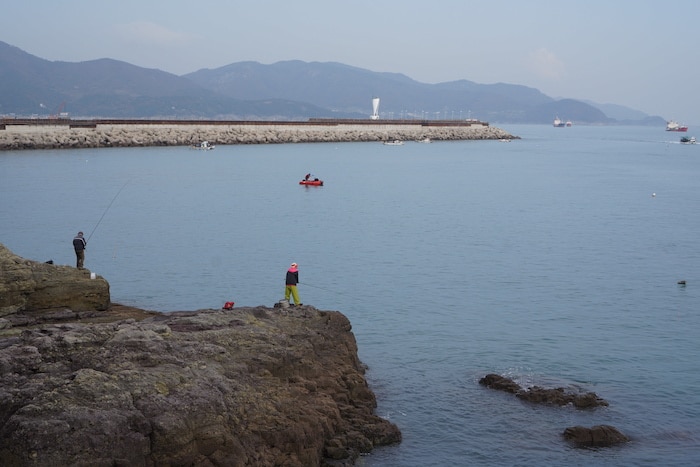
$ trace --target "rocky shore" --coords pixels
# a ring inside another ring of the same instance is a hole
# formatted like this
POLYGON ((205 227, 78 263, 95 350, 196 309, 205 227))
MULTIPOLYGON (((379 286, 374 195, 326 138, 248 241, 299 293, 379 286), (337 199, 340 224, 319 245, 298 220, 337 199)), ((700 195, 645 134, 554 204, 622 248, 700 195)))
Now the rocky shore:
POLYGON ((7 466, 51 465, 130 466, 180 465, 275 466, 321 466, 352 465, 362 453, 402 440, 398 427, 375 414, 376 400, 366 381, 349 320, 339 312, 318 310, 308 305, 288 309, 260 307, 157 313, 109 303, 109 283, 85 270, 31 261, 17 256, 0 244, 0 460, 7 466))
POLYGON ((332 142, 376 142, 393 140, 416 141, 428 138, 435 141, 446 140, 497 140, 518 138, 501 129, 480 123, 465 125, 431 125, 391 123, 379 124, 346 123, 331 125, 309 122, 289 123, 221 123, 216 124, 140 123, 111 123, 75 124, 5 124, 0 127, 0 150, 82 148, 166 146, 190 146, 205 141, 215 145, 332 142))

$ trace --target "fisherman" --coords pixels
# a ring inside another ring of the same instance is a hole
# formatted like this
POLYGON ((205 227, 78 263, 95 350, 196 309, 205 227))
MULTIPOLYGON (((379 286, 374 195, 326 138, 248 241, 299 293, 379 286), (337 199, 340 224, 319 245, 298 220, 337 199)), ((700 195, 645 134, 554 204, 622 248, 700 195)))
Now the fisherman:
POLYGON ((76 255, 77 261, 77 269, 83 269, 84 259, 84 252, 86 248, 86 240, 84 239, 84 235, 82 231, 80 231, 73 240, 73 244, 76 255))
POLYGON ((297 286, 299 282, 298 267, 297 263, 292 263, 286 274, 285 289, 285 300, 289 301, 290 294, 293 298, 295 306, 301 306, 298 293, 297 286))

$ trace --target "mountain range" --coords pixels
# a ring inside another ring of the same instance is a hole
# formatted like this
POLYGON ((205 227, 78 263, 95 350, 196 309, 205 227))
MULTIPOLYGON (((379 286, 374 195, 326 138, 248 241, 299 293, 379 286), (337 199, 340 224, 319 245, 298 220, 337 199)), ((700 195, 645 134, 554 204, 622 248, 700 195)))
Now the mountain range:
POLYGON ((180 76, 155 69, 150 69, 107 58, 76 63, 41 59, 9 44, 0 41, 0 116, 96 118, 258 120, 306 120, 310 118, 368 118, 372 111, 372 97, 380 97, 379 116, 383 119, 460 119, 473 118, 490 122, 513 123, 551 123, 555 116, 581 124, 610 124, 663 125, 666 120, 612 104, 604 106, 567 98, 554 99, 531 87, 509 84, 481 84, 466 80, 432 84, 421 83, 402 74, 377 72, 334 62, 283 61, 267 65, 252 61, 238 62, 215 69, 204 69, 180 76), (617 119, 612 113, 626 116, 617 119))

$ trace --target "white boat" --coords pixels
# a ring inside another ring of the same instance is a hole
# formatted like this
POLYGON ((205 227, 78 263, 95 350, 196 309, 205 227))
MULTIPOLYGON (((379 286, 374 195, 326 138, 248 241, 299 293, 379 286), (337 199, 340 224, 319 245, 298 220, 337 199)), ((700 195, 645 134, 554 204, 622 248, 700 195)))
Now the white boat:
POLYGON ((404 142, 400 140, 396 139, 395 140, 387 141, 383 142, 384 146, 385 145, 399 146, 404 144, 404 142))
POLYGON ((554 119, 553 124, 553 126, 556 127, 563 127, 567 124, 561 120, 560 120, 558 116, 554 119))
POLYGON ((507 142, 507 143, 511 142, 511 139, 505 138, 501 138, 503 139, 499 139, 499 142, 507 142))
POLYGON ((430 138, 426 137, 425 138, 418 140, 416 140, 416 142, 423 143, 430 143, 432 142, 430 138))
POLYGON ((211 150, 215 148, 215 146, 210 144, 208 141, 202 141, 201 143, 193 145, 192 146, 193 149, 206 150, 211 150))
POLYGON ((565 125, 566 127, 570 127, 572 126, 572 122, 569 120, 567 120, 565 125))

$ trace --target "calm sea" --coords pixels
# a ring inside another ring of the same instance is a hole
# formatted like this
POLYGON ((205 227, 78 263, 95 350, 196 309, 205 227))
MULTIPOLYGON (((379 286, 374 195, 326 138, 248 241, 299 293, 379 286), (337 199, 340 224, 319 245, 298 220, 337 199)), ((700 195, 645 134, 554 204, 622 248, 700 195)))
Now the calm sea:
POLYGON ((394 147, 371 143, 220 146, 208 153, 183 147, 9 152, 0 153, 0 241, 17 254, 35 260, 74 264, 71 239, 81 229, 89 239, 85 266, 110 281, 112 301, 162 311, 218 308, 231 299, 241 306, 272 305, 283 297, 284 273, 291 261, 300 263, 301 301, 321 309, 339 310, 350 317, 370 383, 378 398, 378 413, 396 423, 405 437, 400 445, 376 450, 360 462, 368 466, 523 465, 700 465, 700 146, 678 144, 680 135, 651 127, 507 126, 503 128, 524 138, 507 143, 494 141, 414 143, 394 147), (522 385, 561 386, 595 392, 611 405, 594 411, 534 406, 478 385, 479 378, 491 372, 508 375, 522 385), (612 424, 633 439, 621 448, 574 450, 560 438, 566 426, 612 424), (296 182, 309 171, 325 180, 325 187, 301 187, 296 182))

